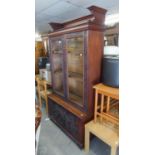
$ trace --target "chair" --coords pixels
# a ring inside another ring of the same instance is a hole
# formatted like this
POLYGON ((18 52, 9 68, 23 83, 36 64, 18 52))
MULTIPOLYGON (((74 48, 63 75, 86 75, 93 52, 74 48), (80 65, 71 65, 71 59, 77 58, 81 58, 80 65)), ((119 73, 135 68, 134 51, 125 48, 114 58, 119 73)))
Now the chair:
POLYGON ((117 88, 113 88, 102 84, 98 84, 92 87, 95 89, 95 99, 94 116, 94 120, 91 121, 86 124, 85 125, 85 151, 87 152, 89 151, 90 137, 90 133, 94 135, 104 142, 111 146, 111 155, 115 155, 116 153, 117 148, 119 144, 119 89, 117 88))
POLYGON ((116 155, 117 148, 119 145, 119 133, 118 128, 116 128, 111 124, 110 124, 106 121, 100 122, 99 118, 98 117, 95 123, 94 120, 91 121, 86 124, 85 125, 85 152, 87 153, 89 152, 90 140, 90 134, 92 134, 99 138, 101 140, 105 143, 109 145, 111 148, 111 154, 109 155, 116 155))
POLYGON ((38 96, 39 100, 40 108, 42 107, 42 98, 45 100, 46 104, 46 111, 48 115, 48 99, 47 95, 51 93, 52 93, 52 91, 48 89, 47 88, 47 82, 45 80, 41 80, 38 76, 36 79, 37 84, 37 88, 38 96))
POLYGON ((97 118, 100 117, 101 122, 104 119, 108 120, 117 126, 119 126, 119 90, 118 88, 114 88, 107 86, 104 85, 100 83, 92 87, 95 89, 95 99, 94 116, 94 122, 96 122, 97 118))

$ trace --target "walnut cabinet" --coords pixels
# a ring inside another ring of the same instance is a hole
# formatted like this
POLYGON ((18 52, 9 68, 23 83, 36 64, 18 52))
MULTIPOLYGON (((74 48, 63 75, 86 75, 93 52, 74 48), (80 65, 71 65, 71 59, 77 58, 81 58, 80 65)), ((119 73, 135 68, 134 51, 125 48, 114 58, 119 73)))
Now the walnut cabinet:
POLYGON ((106 10, 95 6, 92 6, 88 8, 91 14, 87 16, 67 22, 63 23, 50 23, 54 31, 52 33, 48 34, 50 50, 50 58, 52 77, 52 81, 53 93, 48 96, 49 112, 49 118, 59 126, 76 144, 82 148, 84 144, 84 125, 93 118, 94 108, 94 100, 93 85, 94 85, 100 82, 101 74, 101 65, 103 53, 104 36, 103 32, 104 28, 104 21, 106 10))

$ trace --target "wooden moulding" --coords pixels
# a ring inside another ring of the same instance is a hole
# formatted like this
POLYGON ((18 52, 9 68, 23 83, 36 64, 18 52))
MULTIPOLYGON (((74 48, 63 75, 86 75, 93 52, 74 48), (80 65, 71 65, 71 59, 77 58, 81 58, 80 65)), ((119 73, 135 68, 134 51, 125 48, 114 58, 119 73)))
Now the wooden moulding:
POLYGON ((60 29, 64 28, 64 24, 57 23, 53 22, 49 23, 49 24, 52 28, 54 31, 60 29))
POLYGON ((106 13, 108 11, 104 9, 96 6, 92 6, 87 8, 91 13, 92 14, 82 17, 81 17, 77 19, 72 20, 67 22, 62 23, 58 23, 52 22, 48 24, 53 28, 51 29, 55 30, 53 31, 60 30, 73 27, 81 25, 89 24, 93 23, 92 24, 102 25, 104 24, 105 16, 106 13))
POLYGON ((92 14, 93 14, 95 18, 93 22, 94 23, 98 24, 103 25, 105 19, 105 15, 107 11, 108 10, 99 7, 93 6, 92 6, 88 8, 92 14))
POLYGON ((76 26, 68 28, 64 28, 60 30, 55 31, 48 34, 48 38, 50 36, 55 37, 69 33, 81 32, 82 31, 90 30, 103 32, 104 28, 103 26, 92 24, 86 24, 84 25, 85 24, 77 26, 76 26))
POLYGON ((53 94, 49 94, 51 95, 48 95, 48 98, 52 99, 54 101, 59 105, 63 107, 68 110, 68 111, 72 113, 77 117, 83 120, 87 119, 86 118, 86 114, 82 112, 70 104, 69 104, 65 101, 53 94))
POLYGON ((84 16, 70 21, 64 23, 64 24, 67 28, 68 25, 74 25, 75 23, 79 23, 78 24, 82 22, 80 21, 84 21, 81 23, 84 23, 90 20, 94 17, 91 13, 90 15, 84 16))

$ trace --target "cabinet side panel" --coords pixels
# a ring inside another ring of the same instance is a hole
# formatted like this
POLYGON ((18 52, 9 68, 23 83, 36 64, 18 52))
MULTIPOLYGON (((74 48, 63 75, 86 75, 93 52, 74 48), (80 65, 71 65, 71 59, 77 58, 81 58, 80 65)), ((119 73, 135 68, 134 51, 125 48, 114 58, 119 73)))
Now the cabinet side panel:
POLYGON ((96 84, 100 82, 101 76, 101 70, 103 53, 104 41, 103 32, 101 31, 94 31, 90 30, 88 31, 87 32, 88 37, 87 44, 87 53, 88 57, 87 64, 87 79, 88 79, 87 83, 88 101, 88 113, 92 116, 94 112, 94 91, 92 87, 96 84))

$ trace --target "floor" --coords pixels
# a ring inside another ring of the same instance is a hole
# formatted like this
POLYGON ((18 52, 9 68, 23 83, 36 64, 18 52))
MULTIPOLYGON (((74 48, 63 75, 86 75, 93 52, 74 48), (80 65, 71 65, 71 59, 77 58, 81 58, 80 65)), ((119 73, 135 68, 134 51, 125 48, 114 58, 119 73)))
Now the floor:
MULTIPOLYGON (((96 137, 94 137, 91 141, 90 146, 90 150, 88 154, 85 153, 84 150, 82 150, 66 135, 62 132, 60 128, 59 128, 50 120, 49 119, 46 114, 44 104, 43 105, 42 112, 42 116, 40 133, 38 147, 37 155, 110 155, 110 146, 104 143, 96 137)), ((117 150, 117 155, 118 155, 118 151, 117 150)))

